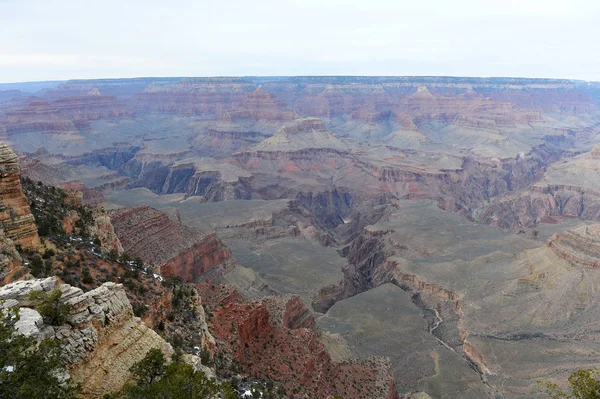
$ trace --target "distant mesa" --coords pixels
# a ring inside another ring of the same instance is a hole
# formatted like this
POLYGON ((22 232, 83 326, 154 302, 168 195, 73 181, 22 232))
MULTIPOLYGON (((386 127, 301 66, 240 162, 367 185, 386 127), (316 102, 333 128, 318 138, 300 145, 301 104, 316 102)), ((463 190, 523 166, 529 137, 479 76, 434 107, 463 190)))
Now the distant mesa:
POLYGON ((282 128, 271 137, 264 140, 249 150, 253 152, 293 152, 311 149, 325 149, 345 152, 349 150, 349 146, 342 141, 326 128, 322 120, 315 118, 296 119, 292 124, 282 128))

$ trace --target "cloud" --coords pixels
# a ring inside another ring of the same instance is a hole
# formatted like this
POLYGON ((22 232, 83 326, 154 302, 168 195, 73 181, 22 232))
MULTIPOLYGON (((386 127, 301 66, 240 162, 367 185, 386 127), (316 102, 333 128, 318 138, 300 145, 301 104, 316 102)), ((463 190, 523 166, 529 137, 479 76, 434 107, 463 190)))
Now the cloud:
POLYGON ((384 0, 353 1, 343 0, 240 0, 166 1, 152 0, 85 2, 74 0, 32 0, 0 1, 0 81, 32 80, 153 75, 208 76, 213 75, 382 74, 490 76, 569 77, 600 80, 600 3, 596 1, 574 0, 569 2, 549 0, 454 0, 423 0, 415 2, 384 0))

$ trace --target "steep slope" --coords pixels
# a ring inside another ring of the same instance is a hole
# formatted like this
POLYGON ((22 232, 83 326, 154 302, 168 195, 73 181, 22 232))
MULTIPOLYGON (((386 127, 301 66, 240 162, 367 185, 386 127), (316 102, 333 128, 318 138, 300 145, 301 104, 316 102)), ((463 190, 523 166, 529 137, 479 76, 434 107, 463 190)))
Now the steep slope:
POLYGON ((37 229, 26 198, 24 196, 20 180, 20 168, 18 159, 15 153, 6 145, 0 143, 0 221, 6 237, 15 241, 15 243, 27 248, 32 248, 40 245, 37 229))
POLYGON ((122 209, 114 211, 110 215, 111 222, 125 252, 135 257, 141 257, 145 262, 160 266, 161 274, 166 277, 171 276, 178 276, 185 282, 193 282, 210 269, 220 265, 228 263, 231 259, 231 253, 228 248, 221 243, 214 233, 208 235, 197 229, 190 228, 170 219, 163 213, 146 206, 141 206, 131 209, 122 209))
POLYGON ((250 148, 248 152, 290 153, 315 150, 334 151, 345 152, 349 150, 349 146, 333 135, 325 126, 322 121, 316 118, 307 118, 296 121, 292 124, 285 127, 276 132, 273 136, 250 148))
POLYGON ((569 157, 551 165, 538 182, 529 188, 518 193, 499 197, 481 213, 481 219, 486 222, 497 225, 504 228, 517 229, 524 227, 534 227, 540 222, 563 218, 577 218, 600 221, 600 168, 598 164, 598 145, 591 151, 569 157))
POLYGON ((594 223, 593 225, 585 226, 559 233, 554 234, 548 241, 547 245, 561 258, 566 260, 579 267, 600 268, 600 225, 594 223))
POLYGON ((46 279, 17 282, 0 288, 0 300, 5 300, 4 307, 20 306, 20 319, 18 329, 21 333, 38 338, 56 338, 61 344, 63 359, 67 365, 67 369, 73 381, 82 385, 82 395, 91 398, 101 398, 105 393, 118 392, 130 378, 130 367, 136 362, 142 359, 151 348, 159 348, 167 357, 173 353, 172 347, 156 333, 141 322, 139 318, 134 317, 133 311, 122 285, 107 283, 96 289, 84 293, 81 289, 62 284, 53 278, 46 279), (38 289, 48 293, 58 288, 62 292, 61 301, 72 306, 65 325, 55 326, 45 324, 41 315, 30 306, 29 293, 38 289))
POLYGON ((198 289, 207 300, 205 304, 210 315, 209 325, 218 342, 216 359, 224 359, 225 363, 233 362, 242 371, 256 378, 266 379, 281 383, 285 390, 284 397, 297 398, 303 397, 328 398, 334 395, 350 398, 399 399, 387 358, 367 358, 336 361, 323 344, 313 317, 300 298, 295 296, 273 296, 247 302, 241 301, 239 293, 226 287, 201 284, 198 289))

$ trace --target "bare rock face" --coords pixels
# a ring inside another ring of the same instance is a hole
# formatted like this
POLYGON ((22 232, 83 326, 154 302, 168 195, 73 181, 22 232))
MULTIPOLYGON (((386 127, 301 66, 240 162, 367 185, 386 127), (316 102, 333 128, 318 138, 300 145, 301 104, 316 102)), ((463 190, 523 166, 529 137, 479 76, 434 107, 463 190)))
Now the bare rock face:
POLYGON ((161 268, 161 274, 165 276, 179 276, 185 282, 197 281, 198 277, 210 269, 220 264, 226 263, 231 260, 231 251, 213 234, 207 234, 199 230, 182 225, 168 218, 166 214, 146 206, 139 206, 135 208, 124 208, 111 213, 110 218, 112 223, 125 251, 132 256, 138 256, 146 262, 151 262, 161 268))
POLYGON ((0 144, 0 222, 7 238, 11 239, 25 248, 39 247, 40 243, 33 215, 31 213, 28 202, 23 193, 20 181, 20 168, 18 158, 11 148, 3 144, 0 144))
POLYGON ((575 265, 591 268, 600 268, 600 225, 594 224, 595 225, 585 226, 555 234, 550 238, 547 244, 557 255, 575 265))
POLYGON ((100 239, 102 251, 106 253, 113 251, 118 255, 121 255, 124 251, 123 247, 119 239, 111 222, 110 217, 106 214, 97 212, 94 216, 94 224, 92 227, 92 234, 100 239))
POLYGON ((119 391, 130 377, 129 369, 136 362, 142 359, 151 348, 159 348, 169 357, 173 352, 172 347, 154 331, 142 323, 140 319, 134 316, 132 308, 122 285, 109 282, 94 290, 84 293, 81 289, 65 284, 60 284, 54 278, 20 281, 0 288, 0 300, 4 300, 4 306, 20 306, 21 318, 16 328, 23 334, 40 338, 57 338, 60 342, 63 358, 72 379, 77 383, 81 383, 84 397, 99 398, 106 393, 119 391), (50 292, 57 288, 63 292, 61 301, 72 306, 67 323, 60 326, 51 326, 44 323, 40 314, 31 308, 32 304, 29 300, 29 293, 35 290, 50 292))
POLYGON ((275 95, 266 91, 259 87, 257 90, 249 94, 247 98, 239 105, 235 111, 230 113, 231 117, 235 119, 266 120, 283 121, 288 121, 293 120, 296 116, 295 112, 287 109, 284 103, 277 99, 275 95))
MULTIPOLYGON (((351 359, 341 362, 335 361, 319 338, 318 330, 314 326, 314 320, 298 296, 288 296, 268 297, 249 302, 239 302, 234 299, 223 305, 212 309, 213 315, 210 322, 211 330, 220 344, 216 351, 228 359, 234 358, 243 371, 254 377, 277 381, 285 385, 286 390, 299 391, 303 396, 315 398, 326 398, 336 394, 346 398, 364 398, 395 399, 399 398, 388 358, 372 357, 364 359, 351 359)), ((216 304, 207 303, 209 309, 216 304)))
POLYGON ((276 132, 273 136, 263 141, 251 149, 252 152, 268 152, 285 153, 303 151, 314 149, 319 149, 325 151, 334 151, 345 152, 349 150, 348 145, 343 142, 327 129, 321 120, 316 118, 300 119, 276 132))

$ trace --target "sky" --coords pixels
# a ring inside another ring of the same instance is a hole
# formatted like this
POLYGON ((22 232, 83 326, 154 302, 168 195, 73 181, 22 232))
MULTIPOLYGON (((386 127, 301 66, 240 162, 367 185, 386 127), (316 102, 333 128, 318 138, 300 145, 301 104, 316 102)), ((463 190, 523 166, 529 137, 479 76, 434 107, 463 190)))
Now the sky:
POLYGON ((0 0, 0 82, 155 76, 270 76, 293 75, 399 75, 496 76, 563 78, 600 81, 600 0, 353 0, 164 0, 0 0))

